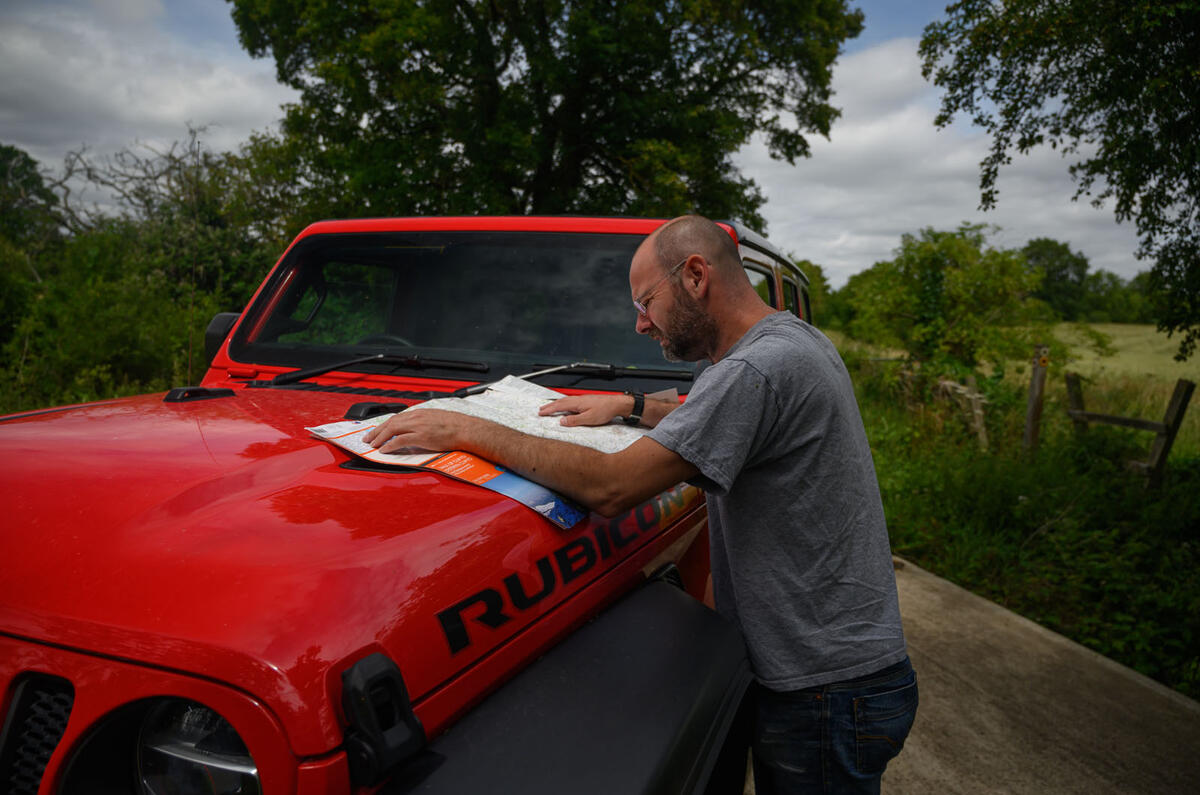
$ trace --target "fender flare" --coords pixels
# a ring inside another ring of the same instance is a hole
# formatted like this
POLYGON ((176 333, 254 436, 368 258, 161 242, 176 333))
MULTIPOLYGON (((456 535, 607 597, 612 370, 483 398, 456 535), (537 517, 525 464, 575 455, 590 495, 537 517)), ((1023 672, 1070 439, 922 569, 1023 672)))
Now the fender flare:
POLYGON ((746 697, 752 677, 742 638, 730 623, 667 582, 651 582, 631 593, 518 674, 427 747, 423 761, 401 768, 384 793, 604 793, 703 793, 718 781, 744 781, 748 735, 746 697))

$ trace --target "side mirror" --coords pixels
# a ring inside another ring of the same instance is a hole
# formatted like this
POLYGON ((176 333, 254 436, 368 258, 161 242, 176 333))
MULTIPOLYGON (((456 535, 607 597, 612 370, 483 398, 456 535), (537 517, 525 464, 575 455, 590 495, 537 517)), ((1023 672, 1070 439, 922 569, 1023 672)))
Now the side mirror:
POLYGON ((223 312, 215 315, 208 325, 205 332, 205 351, 207 360, 210 365, 218 351, 241 314, 236 312, 223 312))

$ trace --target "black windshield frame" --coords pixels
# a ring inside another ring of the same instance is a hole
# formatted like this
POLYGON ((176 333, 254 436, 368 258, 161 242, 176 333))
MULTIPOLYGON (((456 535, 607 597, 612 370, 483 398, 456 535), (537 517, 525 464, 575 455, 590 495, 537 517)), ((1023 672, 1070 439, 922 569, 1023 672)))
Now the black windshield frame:
MULTIPOLYGON (((519 231, 402 231, 395 232, 319 234, 298 241, 280 264, 231 341, 230 354, 238 362, 308 368, 376 352, 487 362, 490 380, 544 366, 582 360, 645 368, 690 370, 690 365, 665 362, 658 343, 635 332, 636 315, 629 298, 628 269, 633 252, 645 237, 637 234, 519 231)), ((579 373, 563 373, 542 380, 548 386, 647 391, 673 386, 684 394, 691 383, 684 379, 607 379, 579 373)), ((428 368, 410 376, 467 380, 465 373, 428 368)), ((387 372, 379 363, 370 362, 347 368, 362 372, 387 372)))

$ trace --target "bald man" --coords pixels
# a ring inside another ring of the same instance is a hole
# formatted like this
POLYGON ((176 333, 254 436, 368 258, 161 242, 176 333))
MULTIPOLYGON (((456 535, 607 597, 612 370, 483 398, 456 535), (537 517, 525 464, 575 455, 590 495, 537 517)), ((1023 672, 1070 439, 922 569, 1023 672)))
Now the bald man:
MULTIPOLYGON (((571 444, 532 437, 467 415, 432 410, 395 415, 366 439, 383 451, 412 448, 471 451, 568 496, 606 516, 615 516, 685 479, 704 489, 708 503, 714 597, 718 611, 736 624, 745 638, 757 681, 754 774, 758 794, 800 792, 878 792, 883 768, 900 750, 917 710, 917 688, 902 632, 888 539, 873 463, 849 377, 833 345, 810 324, 766 305, 750 284, 731 236, 706 218, 685 215, 662 226, 638 246, 629 275, 638 332, 658 340, 668 361, 711 360, 683 403, 647 400, 640 421, 652 430, 621 452, 608 454, 571 444)), ((598 425, 633 413, 635 397, 627 395, 570 396, 543 406, 542 414, 567 411, 563 425, 598 425)))

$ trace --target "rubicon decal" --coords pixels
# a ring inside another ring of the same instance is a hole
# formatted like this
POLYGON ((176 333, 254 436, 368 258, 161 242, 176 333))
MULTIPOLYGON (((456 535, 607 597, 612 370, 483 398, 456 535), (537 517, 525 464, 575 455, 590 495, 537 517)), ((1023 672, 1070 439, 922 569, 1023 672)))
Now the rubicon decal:
POLYGON ((495 630, 508 623, 516 614, 534 607, 559 589, 569 587, 603 561, 615 561, 631 553, 638 537, 655 535, 693 502, 697 492, 695 488, 681 484, 605 524, 593 525, 589 532, 577 537, 535 561, 536 574, 528 581, 517 572, 508 573, 495 586, 485 588, 440 611, 436 614, 452 655, 469 647, 473 642, 467 621, 495 630))

